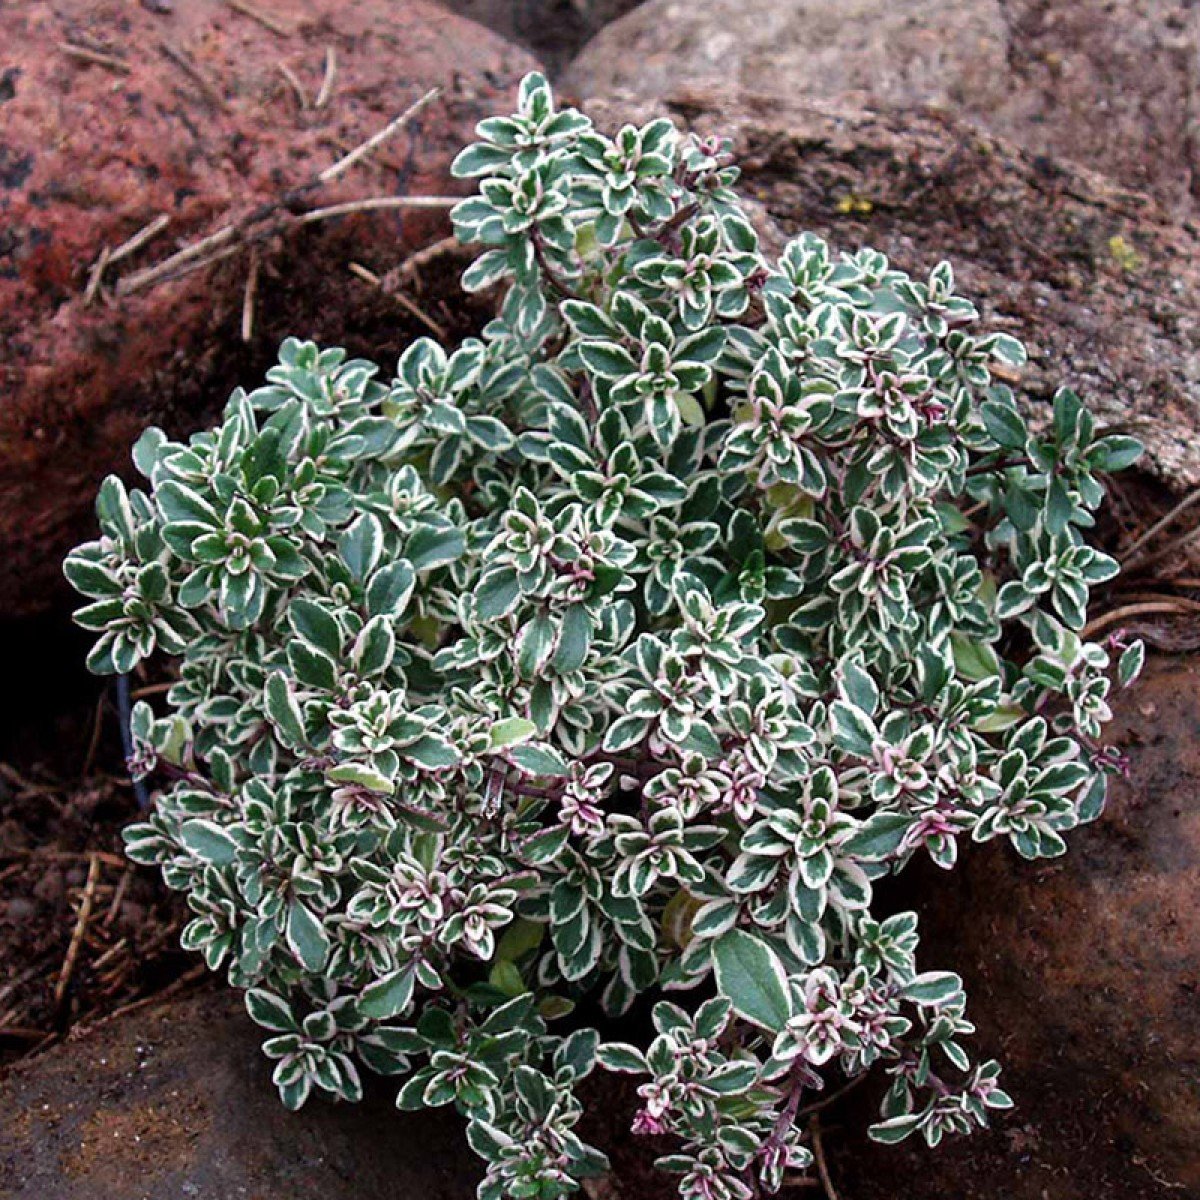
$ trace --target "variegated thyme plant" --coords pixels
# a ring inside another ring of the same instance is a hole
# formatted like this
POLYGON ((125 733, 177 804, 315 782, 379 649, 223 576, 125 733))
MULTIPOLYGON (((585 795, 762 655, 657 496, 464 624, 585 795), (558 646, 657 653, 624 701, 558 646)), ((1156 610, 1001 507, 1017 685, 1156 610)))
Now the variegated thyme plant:
POLYGON ((1047 430, 1034 434, 989 366, 1024 358, 1013 337, 973 332, 978 316, 943 263, 917 281, 871 250, 840 256, 808 234, 769 260, 740 207, 727 144, 682 135, 665 119, 605 137, 530 75, 516 116, 486 120, 455 168, 480 188, 453 211, 459 238, 486 247, 464 276, 467 289, 505 288, 497 319, 455 350, 417 340, 389 382, 340 351, 289 340, 263 388, 233 394, 219 427, 179 444, 150 429, 134 450, 146 492, 106 481, 98 505, 102 536, 71 554, 65 573, 90 600, 77 619, 100 635, 88 663, 95 672, 128 672, 156 650, 180 659, 166 717, 136 708, 134 771, 170 781, 127 842, 134 861, 157 864, 195 912, 183 940, 245 992, 285 1103, 296 1108, 314 1091, 356 1100, 362 1067, 402 1077, 400 1108, 455 1103, 487 1168, 482 1200, 565 1195, 605 1160, 577 1137, 577 1084, 596 1064, 642 1077, 634 1132, 673 1134, 677 1151, 660 1160, 689 1200, 747 1200, 811 1161, 803 1110, 828 1085, 878 1067, 892 1079, 874 1135, 882 1141, 968 1130, 1008 1103, 994 1062, 971 1063, 962 980, 945 970, 918 970, 916 915, 877 911, 872 884, 923 854, 951 868, 961 843, 1006 837, 1025 858, 1062 854, 1066 831, 1098 815, 1118 756, 1099 745, 1113 671, 1127 684, 1141 665, 1141 646, 1099 645, 1082 636, 1090 586, 1113 578, 1117 563, 1085 542, 1108 474, 1134 461, 1137 443, 1098 432, 1075 394, 1060 391, 1047 430), (580 1000, 616 1015, 662 992, 648 1046, 608 1042, 567 1015, 580 1000))

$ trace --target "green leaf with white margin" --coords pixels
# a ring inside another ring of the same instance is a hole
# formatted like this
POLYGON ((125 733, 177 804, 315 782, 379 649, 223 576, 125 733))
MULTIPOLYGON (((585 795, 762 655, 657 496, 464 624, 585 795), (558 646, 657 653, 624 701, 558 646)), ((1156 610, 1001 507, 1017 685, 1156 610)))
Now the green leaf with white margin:
POLYGON ((719 993, 730 1001, 735 1011, 745 1019, 772 1032, 780 1032, 792 1015, 787 975, 777 954, 759 938, 743 930, 733 929, 721 937, 713 944, 713 959, 719 993))
POLYGON ((981 416, 989 436, 1003 449, 1015 451, 1023 450, 1028 435, 1024 420, 1012 405, 994 401, 985 401, 981 407, 981 416))
POLYGON ((516 571, 510 567, 502 567, 497 570, 487 572, 481 579, 474 592, 476 614, 479 620, 484 622, 496 620, 507 615, 513 608, 521 595, 521 591, 516 571))
POLYGON ((413 592, 415 584, 415 573, 409 561, 401 559, 379 569, 372 577, 366 589, 367 608, 372 616, 396 617, 403 613, 413 592))
POLYGON ((921 1118, 920 1114, 906 1114, 873 1125, 868 1128, 868 1135, 870 1139, 881 1144, 891 1145, 899 1143, 917 1131, 921 1118))
POLYGON ((846 701, 869 716, 873 716, 879 704, 879 691, 873 679, 859 657, 847 659, 841 666, 841 691, 846 701))
POLYGON ((366 763, 356 762, 344 762, 329 768, 325 776, 328 782, 335 784, 357 786, 376 794, 391 795, 395 790, 395 785, 389 778, 366 763))
POLYGON ((517 667, 523 678, 529 679, 536 678, 546 665, 553 649, 555 636, 555 627, 548 614, 541 612, 523 626, 517 641, 516 656, 517 667))
POLYGON ((878 861, 886 858, 896 851, 914 820, 908 813, 885 812, 874 813, 842 845, 841 852, 866 861, 878 861))
POLYGON ((568 674, 579 669, 586 659, 591 644, 593 629, 593 619, 583 604, 574 604, 567 609, 561 621, 558 641, 552 661, 553 666, 559 673, 568 674))
POLYGON ((266 712, 283 744, 290 749, 296 749, 305 744, 305 733, 303 716, 298 702, 287 677, 282 671, 275 671, 268 676, 264 690, 266 712))
POLYGON ((370 677, 382 674, 391 664, 395 651, 395 638, 392 621, 384 616, 376 616, 367 622, 359 634, 351 650, 350 658, 358 674, 363 677, 370 677))
POLYGON ((386 1020, 403 1013, 413 996, 415 984, 415 971, 411 965, 407 965, 366 987, 360 996, 357 1007, 360 1014, 370 1019, 386 1020))
POLYGON ((309 972, 318 972, 322 970, 327 959, 330 947, 329 939, 322 923, 304 903, 294 899, 289 905, 286 936, 288 945, 309 972))
POLYGON ((906 984, 900 993, 900 997, 922 1006, 931 1006, 944 1003, 962 994, 963 984, 962 978, 953 972, 939 971, 921 973, 906 984))
POLYGON ((611 753, 619 752, 642 741, 648 732, 650 723, 647 718, 627 714, 619 718, 608 728, 603 745, 604 749, 611 753))
POLYGON ((874 723, 867 714, 855 706, 839 700, 834 702, 830 708, 835 744, 846 753, 862 758, 871 757, 878 734, 874 723))
POLYGON ((606 341, 583 341, 577 344, 580 357, 589 369, 597 376, 604 379, 617 379, 638 373, 638 365, 629 353, 617 343, 606 341))
POLYGON ((405 554, 415 571, 423 571, 455 561, 465 552, 465 541, 461 530, 454 528, 423 528, 415 529, 407 544, 405 554))
POLYGON ((553 748, 543 743, 516 745, 508 751, 507 758, 524 773, 533 776, 560 777, 569 773, 569 766, 561 754, 553 748))
POLYGON ((1126 687, 1133 683, 1141 673, 1145 662, 1145 644, 1139 640, 1129 645, 1121 654, 1118 665, 1118 678, 1121 686, 1126 687))
POLYGON ((649 1067, 643 1052, 633 1045, 615 1042, 600 1045, 597 1052, 597 1061, 600 1066, 609 1071, 618 1073, 641 1074, 648 1073, 649 1067))
POLYGON ((258 1025, 276 1032, 291 1032, 298 1028, 293 1012, 285 1000, 263 989, 251 988, 245 993, 245 1003, 250 1016, 258 1025))
POLYGON ((432 733, 426 733, 404 748, 403 755, 425 769, 436 770, 456 766, 460 760, 460 755, 451 743, 439 735, 432 733))
POLYGON ((502 749, 530 740, 538 731, 538 727, 533 721, 520 717, 511 717, 494 722, 489 731, 489 749, 496 750, 502 749))
POLYGON ((306 598, 297 597, 288 608, 288 620, 297 636, 309 647, 335 660, 340 656, 342 636, 338 621, 325 608, 306 598))
POLYGON ((224 866, 233 862, 236 854, 237 845, 225 830, 213 821, 198 818, 186 821, 180 827, 180 840, 187 849, 204 861, 216 866, 224 866))
POLYGON ((1036 596, 1027 591, 1020 581, 1013 580, 1004 584, 999 591, 996 602, 996 615, 998 620, 1005 621, 1026 611, 1036 603, 1036 596))

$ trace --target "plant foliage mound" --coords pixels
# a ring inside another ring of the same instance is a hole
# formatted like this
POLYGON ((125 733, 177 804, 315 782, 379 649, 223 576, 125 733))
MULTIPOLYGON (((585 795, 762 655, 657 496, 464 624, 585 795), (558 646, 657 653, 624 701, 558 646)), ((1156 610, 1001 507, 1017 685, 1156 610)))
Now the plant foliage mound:
POLYGON ((360 1067, 400 1077, 400 1108, 456 1104, 487 1167, 481 1198, 562 1196, 606 1164, 577 1134, 577 1084, 596 1064, 640 1077, 635 1133, 673 1134, 676 1150, 661 1160, 689 1200, 747 1200, 812 1161, 804 1107, 830 1085, 880 1067, 892 1080, 872 1135, 885 1141, 968 1130, 1008 1103, 995 1062, 970 1059, 964 987, 955 973, 919 968, 916 915, 878 911, 872 887, 920 855, 952 868, 961 845, 1004 837, 1027 859, 1063 854, 1067 831, 1098 816, 1119 757, 1099 744, 1113 673, 1130 682, 1142 648, 1083 637, 1089 589, 1114 577, 1117 563, 1086 543, 1107 474, 1134 461, 1136 442, 1099 433, 1074 393, 1059 391, 1046 430, 1032 433, 991 366, 1024 361, 1013 337, 981 333, 945 262, 916 280, 872 250, 841 256, 809 234, 768 260, 739 203, 728 144, 682 135, 665 119, 605 136, 530 75, 515 116, 485 120, 454 166, 480 185, 452 214, 459 238, 485 247, 463 277, 467 289, 503 288, 497 319, 454 350, 417 340, 387 382, 372 364, 290 340, 260 389, 233 394, 219 427, 178 444, 152 428, 134 450, 146 491, 108 479, 97 502, 103 535, 70 555, 65 573, 90 601, 77 620, 98 635, 90 668, 123 674, 157 651, 179 659, 167 716, 136 708, 134 771, 166 777, 151 814, 126 835, 135 862, 157 864, 194 911, 183 940, 245 993, 285 1104, 361 1095, 360 1067), (605 1042, 586 1023, 661 994, 646 1045, 605 1042))

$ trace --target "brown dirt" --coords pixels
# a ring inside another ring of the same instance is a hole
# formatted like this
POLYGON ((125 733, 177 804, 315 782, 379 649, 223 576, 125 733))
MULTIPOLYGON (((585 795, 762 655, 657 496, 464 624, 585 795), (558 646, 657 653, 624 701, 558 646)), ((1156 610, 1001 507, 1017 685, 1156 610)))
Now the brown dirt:
POLYGON ((0 748, 0 961, 4 967, 0 995, 0 1063, 42 1048, 142 997, 157 993, 195 965, 177 944, 186 909, 178 897, 166 891, 156 873, 124 862, 120 830, 136 817, 136 803, 122 761, 118 720, 111 692, 94 683, 81 685, 76 702, 66 705, 39 735, 34 726, 9 715, 8 732, 25 744, 0 748), (55 999, 94 857, 97 861, 91 915, 61 999, 55 999), (45 738, 52 728, 57 750, 48 750, 45 738))

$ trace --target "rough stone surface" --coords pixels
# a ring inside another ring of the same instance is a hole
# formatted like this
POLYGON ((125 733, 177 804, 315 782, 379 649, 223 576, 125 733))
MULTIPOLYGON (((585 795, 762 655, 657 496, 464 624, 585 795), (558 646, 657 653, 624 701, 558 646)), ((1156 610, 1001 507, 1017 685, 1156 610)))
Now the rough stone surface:
POLYGON ((1000 0, 999 7, 1008 31, 1006 99, 995 113, 982 113, 988 126, 1015 138, 1031 151, 1069 158, 1102 171, 1127 184, 1155 193, 1168 205, 1193 212, 1200 197, 1200 144, 1196 140, 1200 78, 1200 10, 1192 0, 1000 0))
POLYGON ((1027 342, 1031 357, 1017 389, 1030 398, 1035 418, 1049 410, 1039 402, 1065 382, 1076 388, 1105 424, 1128 427, 1146 442, 1148 468, 1178 487, 1200 485, 1200 233, 1190 220, 1173 218, 1159 203, 1088 170, 1033 155, 952 115, 927 111, 877 112, 754 94, 702 94, 684 91, 653 103, 617 96, 587 104, 598 124, 611 125, 665 111, 696 131, 733 136, 747 193, 756 201, 769 244, 810 228, 845 250, 874 245, 898 265, 920 275, 945 257, 952 261, 961 290, 979 304, 989 328, 1009 331, 1027 342))
POLYGON ((591 40, 568 69, 563 82, 584 97, 604 96, 619 88, 648 100, 681 90, 748 88, 789 98, 806 97, 846 106, 905 107, 928 104, 971 117, 1033 151, 1073 159, 1130 185, 1153 191, 1171 205, 1192 201, 1199 158, 1195 136, 1200 11, 1188 0, 924 0, 650 0, 591 40))
POLYGON ((459 1122, 445 1111, 399 1114, 392 1103, 395 1087, 371 1088, 367 1100, 355 1106, 312 1102, 293 1115, 279 1103, 255 1029, 233 993, 215 989, 190 1000, 124 1017, 13 1070, 0 1086, 0 1196, 7 1200, 414 1200, 471 1200, 479 1173, 459 1122))
POLYGON ((751 87, 784 95, 834 99, 850 104, 909 106, 930 103, 972 108, 1000 101, 1006 72, 1007 30, 995 0, 950 4, 937 0, 651 0, 598 33, 569 67, 563 83, 585 97, 602 96, 621 88, 647 100, 685 88, 698 91, 708 88, 751 87))
POLYGON ((252 6, 287 23, 284 37, 220 0, 155 5, 123 0, 31 0, 0 6, 0 562, 0 617, 33 613, 66 596, 57 576, 62 553, 90 531, 90 500, 104 473, 127 468, 129 443, 150 420, 182 433, 211 416, 235 383, 253 383, 283 337, 292 332, 391 356, 407 335, 428 331, 347 272, 351 260, 381 271, 448 229, 444 212, 375 212, 287 231, 263 243, 253 333, 248 345, 239 337, 250 253, 246 250, 180 280, 121 297, 100 294, 90 307, 83 301, 90 268, 105 246, 114 249, 162 213, 170 219, 165 232, 105 273, 105 287, 303 185, 435 85, 443 93, 367 163, 301 199, 303 209, 377 195, 446 193, 449 163, 479 118, 510 104, 520 75, 535 65, 530 56, 479 26, 423 0, 308 0, 252 6), (71 56, 60 48, 65 42, 122 58, 124 71, 71 56), (328 99, 316 107, 330 49, 337 63, 328 99), (306 99, 303 110, 279 66, 290 69, 306 99))

